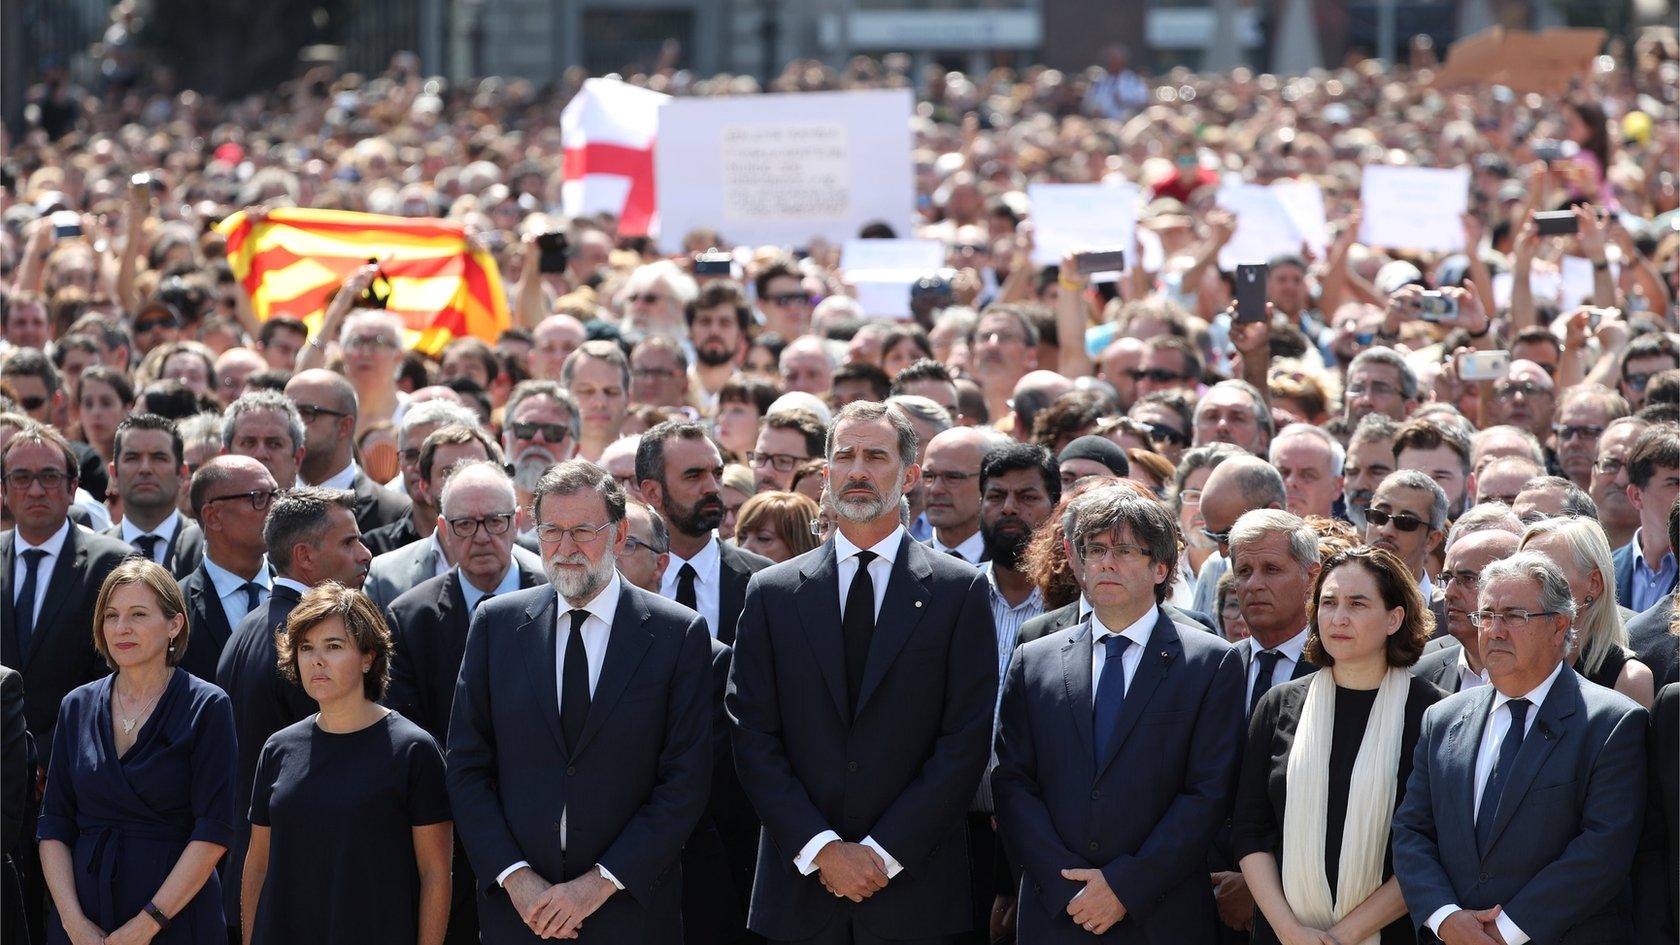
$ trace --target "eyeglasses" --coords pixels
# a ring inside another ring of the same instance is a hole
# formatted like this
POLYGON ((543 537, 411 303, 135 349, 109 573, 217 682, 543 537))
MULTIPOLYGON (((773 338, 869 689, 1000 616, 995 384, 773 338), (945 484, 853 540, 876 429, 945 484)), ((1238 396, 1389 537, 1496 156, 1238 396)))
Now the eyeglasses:
POLYGON ((135 332, 138 334, 161 329, 171 329, 179 327, 178 322, 170 317, 160 319, 150 319, 135 323, 135 332))
POLYGON ((421 449, 411 448, 400 449, 397 454, 400 464, 410 466, 415 465, 418 461, 421 453, 421 449))
POLYGON ((1400 393, 1399 388, 1382 381, 1372 381, 1349 386, 1345 391, 1345 395, 1351 397, 1366 395, 1377 397, 1394 396, 1400 393))
POLYGON ((39 482, 48 493, 61 488, 69 478, 64 471, 56 469, 35 470, 20 470, 7 471, 4 478, 7 488, 21 493, 28 491, 33 484, 39 482))
POLYGON ((540 433, 545 441, 551 443, 560 443, 571 436, 571 431, 568 425, 561 423, 549 423, 529 421, 516 421, 510 425, 510 429, 516 439, 533 440, 540 433))
POLYGON ((1180 446, 1189 446, 1191 441, 1189 436, 1182 432, 1165 424, 1153 423, 1144 424, 1148 431, 1150 439, 1155 442, 1164 442, 1180 446))
POLYGON ((513 518, 513 513, 497 513, 478 518, 462 517, 446 519, 455 537, 466 539, 473 537, 481 526, 488 536, 504 535, 510 528, 513 518))
POLYGON ((202 504, 206 506, 217 502, 238 499, 244 499, 250 502, 253 511, 261 511, 267 509, 277 494, 279 490, 270 490, 258 490, 242 493, 238 493, 206 498, 202 504))
POLYGON ((978 477, 978 470, 972 473, 960 472, 941 472, 924 470, 921 475, 922 481, 929 485, 934 485, 943 481, 946 486, 953 488, 961 486, 962 484, 978 477))
POLYGON ((625 540, 625 554, 633 553, 638 548, 645 549, 656 556, 666 553, 664 550, 657 548, 653 545, 634 536, 627 536, 625 540))
POLYGON ((1474 571, 1444 571, 1439 574, 1438 584, 1443 588, 1458 584, 1471 589, 1478 588, 1480 580, 1480 572, 1474 571))
POLYGON ((751 451, 747 455, 748 462, 754 467, 760 467, 769 464, 776 470, 780 472, 792 472, 798 464, 808 461, 809 457, 797 456, 792 454, 778 453, 773 454, 756 451, 751 451))
POLYGON ((1497 396, 1506 397, 1521 396, 1527 398, 1544 395, 1548 396, 1552 395, 1553 391, 1530 382, 1521 382, 1506 384, 1496 384, 1493 391, 1497 396))
POLYGON ((1198 489, 1183 489, 1178 493, 1178 497, 1181 504, 1186 505, 1199 505, 1202 497, 1202 490, 1198 489))
POLYGON ((1429 526, 1427 521, 1411 513, 1391 513, 1380 509, 1373 508, 1366 510, 1366 519, 1370 524, 1381 527, 1391 524, 1401 531, 1410 533, 1429 526))
POLYGON ((1604 431, 1605 427, 1597 425, 1575 425, 1555 424, 1552 428, 1554 435, 1561 441, 1579 438, 1585 438, 1596 440, 1604 431))
POLYGON ((306 423, 312 423, 323 415, 341 418, 352 416, 349 413, 318 406, 305 404, 298 404, 297 409, 306 423))
POLYGON ((1143 547, 1127 543, 1121 543, 1110 545, 1099 542, 1085 542, 1081 548, 1081 556, 1088 561, 1099 561, 1107 558, 1111 555, 1117 560, 1138 555, 1147 555, 1148 551, 1143 547))
POLYGON ((663 380, 676 376, 678 372, 674 369, 666 368, 655 368, 643 367, 633 369, 633 375, 638 378, 663 380))
POLYGON ((1551 611, 1532 612, 1518 609, 1501 611, 1492 611, 1480 610, 1469 613, 1469 617, 1473 625, 1479 629, 1486 629, 1503 625, 1511 629, 1518 629, 1524 627, 1532 620, 1538 617, 1555 616, 1559 612, 1551 611))
POLYGON ((46 396, 33 395, 18 398, 18 404, 27 412, 32 413, 42 408, 47 402, 46 396))
POLYGON ((628 298, 629 302, 651 305, 656 305, 666 301, 666 296, 655 293, 641 293, 643 294, 633 295, 628 298))
POLYGON ((1618 459, 1600 459, 1594 466, 1594 470, 1602 475, 1613 477, 1617 475, 1626 467, 1626 463, 1622 460, 1618 459))
POLYGON ((565 536, 570 536, 575 544, 581 546, 592 544, 599 539, 604 531, 613 525, 611 521, 598 526, 585 525, 566 528, 546 523, 537 525, 535 531, 539 540, 545 543, 556 544, 565 536))
POLYGON ((399 347, 399 343, 386 335, 378 334, 352 336, 344 340, 343 347, 347 350, 386 348, 394 349, 399 347))
POLYGON ((782 293, 764 296, 766 300, 780 306, 788 306, 798 304, 810 304, 810 298, 807 294, 800 292, 782 293))
POLYGON ((1129 372, 1134 382, 1141 382, 1146 380, 1155 383, 1168 383, 1188 379, 1187 375, 1163 369, 1151 369, 1147 370, 1135 369, 1129 372))

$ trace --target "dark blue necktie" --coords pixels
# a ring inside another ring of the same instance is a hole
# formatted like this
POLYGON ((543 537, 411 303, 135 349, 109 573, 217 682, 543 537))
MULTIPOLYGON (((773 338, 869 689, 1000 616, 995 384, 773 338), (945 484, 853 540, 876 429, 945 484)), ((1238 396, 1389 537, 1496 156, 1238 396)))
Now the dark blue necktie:
POLYGON ((1273 686, 1276 668, 1282 657, 1282 653, 1275 650, 1261 650, 1255 657, 1259 665, 1258 672, 1249 698, 1248 715, 1252 715, 1261 697, 1273 686))
POLYGON ((1094 700, 1094 717, 1093 724, 1095 763, 1099 770, 1107 755, 1107 750, 1117 728, 1126 688, 1122 659, 1124 653, 1132 642, 1129 638, 1112 633, 1101 641, 1105 648, 1105 657, 1094 700))
POLYGON ((247 613, 254 611, 261 602, 260 595, 263 587, 255 582, 246 582, 241 588, 245 595, 247 609, 247 613))
POLYGON ((1514 699, 1507 703, 1511 717, 1511 723, 1502 741, 1498 756, 1483 791, 1475 825, 1475 834, 1479 850, 1485 855, 1495 822, 1504 786, 1524 739, 1526 718, 1531 703, 1525 699, 1514 699))
POLYGON ((137 537, 133 544, 147 560, 156 561, 157 557, 156 552, 158 547, 164 540, 161 536, 153 534, 145 534, 137 537))
POLYGON ((21 552, 26 571, 14 607, 14 622, 20 660, 27 653, 34 626, 39 564, 48 554, 40 549, 28 549, 21 552))

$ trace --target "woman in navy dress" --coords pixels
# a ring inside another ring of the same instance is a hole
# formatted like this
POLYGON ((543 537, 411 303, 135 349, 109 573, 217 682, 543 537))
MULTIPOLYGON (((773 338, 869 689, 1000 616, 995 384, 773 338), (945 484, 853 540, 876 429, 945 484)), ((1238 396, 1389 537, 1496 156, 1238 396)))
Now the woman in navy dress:
POLYGON ((175 667, 189 642, 184 602, 176 582, 164 568, 148 559, 129 558, 112 571, 103 584, 95 607, 94 646, 116 673, 71 691, 61 703, 38 827, 41 864, 53 905, 47 941, 80 945, 147 943, 226 943, 227 937, 215 867, 231 840, 235 813, 235 730, 229 699, 223 691, 175 667))

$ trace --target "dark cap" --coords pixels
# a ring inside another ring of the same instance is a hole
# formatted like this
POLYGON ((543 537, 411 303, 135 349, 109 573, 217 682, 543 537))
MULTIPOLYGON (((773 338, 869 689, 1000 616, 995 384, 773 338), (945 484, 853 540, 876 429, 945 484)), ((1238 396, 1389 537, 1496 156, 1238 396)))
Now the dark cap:
POLYGON ((1104 437, 1092 434, 1079 437, 1070 442, 1061 452, 1058 457, 1058 463, 1064 463, 1071 459, 1087 459, 1101 463, 1117 476, 1122 477, 1128 476, 1130 471, 1130 463, 1123 449, 1112 441, 1104 437))

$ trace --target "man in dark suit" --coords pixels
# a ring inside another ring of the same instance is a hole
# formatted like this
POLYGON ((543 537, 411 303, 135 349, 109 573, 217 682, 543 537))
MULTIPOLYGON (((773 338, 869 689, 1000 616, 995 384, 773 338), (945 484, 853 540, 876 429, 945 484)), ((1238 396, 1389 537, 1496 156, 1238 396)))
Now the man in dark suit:
POLYGON ((940 942, 972 925, 964 817, 987 760, 997 676, 994 633, 986 581, 976 570, 911 540, 900 520, 901 495, 918 481, 916 434, 901 412, 861 400, 845 406, 829 428, 826 480, 837 522, 834 537, 821 548, 761 571, 750 584, 738 631, 727 703, 741 781, 764 823, 748 925, 769 940, 823 943, 940 942))
POLYGON ((353 492, 355 518, 362 531, 367 532, 399 520, 409 514, 410 503, 407 498, 373 481, 355 462, 354 449, 358 410, 355 388, 341 374, 323 369, 301 371, 286 384, 285 395, 292 400, 303 419, 306 433, 299 477, 303 482, 329 489, 347 489, 353 492))
POLYGON ((1639 614, 1658 604, 1676 587, 1677 570, 1675 550, 1669 539, 1667 517, 1680 491, 1680 428, 1673 424, 1655 424, 1640 434, 1629 454, 1626 466, 1628 479, 1627 496, 1639 514, 1640 524, 1629 543, 1614 551, 1617 601, 1639 614))
POLYGON ((404 491, 411 503, 410 513, 396 521, 364 533, 364 542, 375 557, 430 536, 433 532, 438 511, 435 493, 427 490, 428 479, 422 472, 421 458, 424 443, 429 435, 447 426, 457 426, 476 431, 479 422, 473 411, 461 404, 442 400, 432 400, 413 405, 405 410, 397 436, 399 467, 404 491))
MULTIPOLYGON (((269 736, 315 712, 317 707, 300 685, 280 675, 274 634, 310 587, 330 580, 359 590, 365 578, 370 556, 360 541, 360 530, 354 519, 354 496, 347 490, 300 487, 281 494, 271 504, 262 530, 269 559, 276 572, 269 597, 245 616, 222 651, 214 681, 229 695, 234 712, 238 747, 236 794, 240 806, 248 806, 259 755, 269 736)), ((226 863, 226 878, 241 877, 249 830, 248 820, 240 817, 226 863)), ((236 926, 239 915, 240 882, 223 882, 224 914, 236 926)))
POLYGON ((1630 941, 1631 928, 1625 892, 1645 809, 1647 712, 1629 699, 1585 680, 1565 664, 1575 606, 1563 574, 1550 560, 1534 552, 1520 552, 1485 569, 1478 598, 1481 653, 1492 685, 1451 695, 1426 711, 1404 802, 1393 817, 1393 866, 1414 924, 1449 945, 1530 941, 1552 945, 1630 941))
POLYGON ((222 424, 223 453, 253 458, 269 470, 281 490, 290 490, 296 485, 306 437, 305 425, 297 406, 281 392, 269 390, 252 390, 242 395, 225 409, 222 424))
POLYGON ((105 531, 107 537, 118 539, 169 570, 179 580, 194 572, 203 554, 203 537, 198 525, 185 519, 179 512, 179 497, 187 476, 181 438, 173 421, 155 414, 143 413, 128 416, 119 423, 115 432, 110 477, 122 502, 123 518, 105 531))
POLYGON ((581 942, 681 943, 681 852, 705 806, 712 756, 709 680, 710 634, 697 614, 624 582, 613 565, 626 537, 624 492, 604 470, 586 461, 571 459, 552 468, 533 489, 533 510, 553 588, 541 587, 497 597, 479 608, 471 624, 448 733, 448 783, 456 824, 478 880, 482 941, 494 945, 576 934, 581 942))
POLYGON ((26 837, 32 838, 34 822, 29 817, 35 788, 34 753, 24 716, 22 678, 15 670, 0 664, 0 916, 0 937, 9 942, 30 942, 26 913, 40 910, 25 910, 18 860, 26 837))
POLYGON ((926 542, 935 552, 952 555, 975 566, 990 558, 980 529, 981 499, 980 475, 982 461, 987 453, 1012 442, 1008 436, 990 427, 955 427, 934 435, 925 446, 922 485, 925 503, 924 514, 934 533, 926 542))
POLYGON ((188 499, 205 537, 205 552, 198 568, 180 582, 191 632, 188 647, 179 665, 205 680, 214 681, 223 651, 243 617, 267 600, 273 586, 262 533, 265 516, 279 489, 267 468, 247 456, 223 455, 209 460, 193 475, 188 499))
POLYGON ((1520 540, 1518 536, 1501 528, 1489 528, 1462 533, 1454 528, 1446 549, 1441 589, 1446 617, 1446 629, 1452 639, 1446 645, 1426 652, 1411 669, 1412 674, 1426 679, 1445 692, 1452 693, 1487 684, 1487 679, 1481 656, 1478 632, 1470 616, 1477 607, 1477 598, 1483 570, 1489 565, 1517 553, 1520 540))
MULTIPOLYGON (((1680 680, 1680 656, 1677 652, 1677 639, 1669 630, 1672 621, 1676 592, 1671 592, 1662 602, 1625 622, 1630 646, 1639 660, 1652 670, 1657 689, 1680 680)), ((1670 508, 1667 529, 1672 547, 1680 547, 1680 500, 1670 508)))
POLYGON ((714 532, 726 512, 719 489, 723 465, 721 455, 701 424, 687 421, 666 421, 642 433, 635 456, 635 474, 642 498, 662 516, 669 530, 669 558, 662 577, 659 593, 703 615, 714 638, 732 644, 750 575, 770 565, 771 560, 720 541, 714 532))
POLYGON ((1027 942, 1086 942, 1115 928, 1118 942, 1212 943, 1218 926, 1205 863, 1216 829, 1227 815, 1240 753, 1244 682, 1241 662, 1230 644, 1188 625, 1176 624, 1159 609, 1177 572, 1177 529, 1171 515, 1161 504, 1115 488, 1086 497, 1072 539, 1083 560, 1094 615, 1074 627, 1024 645, 1015 654, 1005 682, 993 783, 1000 832, 1011 857, 1022 869, 1018 914, 1020 940, 1027 942))

